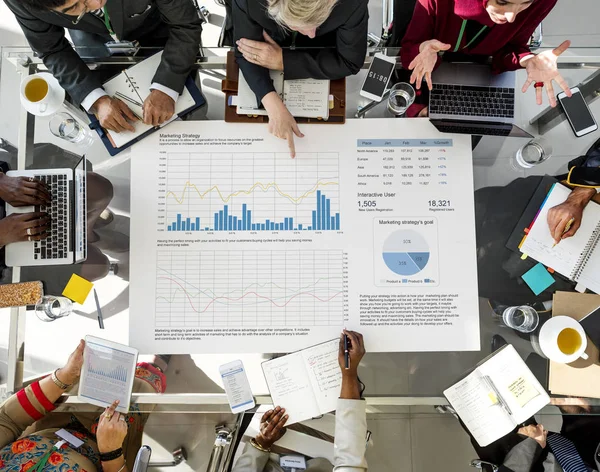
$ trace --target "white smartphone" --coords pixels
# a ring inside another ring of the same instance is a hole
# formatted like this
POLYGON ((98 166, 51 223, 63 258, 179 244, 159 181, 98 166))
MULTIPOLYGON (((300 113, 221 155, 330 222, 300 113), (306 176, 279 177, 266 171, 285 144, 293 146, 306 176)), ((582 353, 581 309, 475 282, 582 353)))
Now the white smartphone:
POLYGON ((598 126, 580 90, 578 87, 571 87, 572 97, 567 97, 566 93, 562 92, 557 95, 557 97, 576 136, 580 137, 597 130, 598 126))
POLYGON ((396 65, 396 59, 377 52, 374 57, 360 91, 360 95, 376 102, 380 102, 388 86, 389 81, 396 65))
POLYGON ((232 412, 234 414, 249 410, 255 407, 255 403, 246 373, 243 364, 241 360, 237 360, 220 366, 219 370, 232 412))

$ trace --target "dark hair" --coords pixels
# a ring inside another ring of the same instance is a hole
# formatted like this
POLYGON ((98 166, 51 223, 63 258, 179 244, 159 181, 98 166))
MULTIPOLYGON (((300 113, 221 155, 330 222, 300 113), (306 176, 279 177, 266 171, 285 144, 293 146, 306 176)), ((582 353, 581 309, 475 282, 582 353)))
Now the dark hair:
POLYGON ((63 6, 66 2, 66 0, 20 0, 20 3, 27 7, 40 11, 45 11, 55 9, 63 6))

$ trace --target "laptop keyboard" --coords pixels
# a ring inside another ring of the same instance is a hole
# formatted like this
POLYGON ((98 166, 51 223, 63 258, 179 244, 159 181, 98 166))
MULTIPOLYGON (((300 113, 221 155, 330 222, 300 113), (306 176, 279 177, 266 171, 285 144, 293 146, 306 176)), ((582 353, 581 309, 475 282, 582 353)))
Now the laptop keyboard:
POLYGON ((509 88, 489 87, 443 84, 435 84, 434 88, 431 92, 430 101, 430 114, 441 114, 448 115, 494 117, 505 118, 514 118, 514 108, 515 102, 514 89, 509 88))
POLYGON ((49 206, 40 206, 39 211, 46 212, 49 216, 51 222, 47 238, 39 241, 34 241, 34 259, 60 259, 67 256, 69 220, 68 199, 68 181, 66 175, 37 175, 34 177, 44 183, 51 196, 51 202, 49 206))

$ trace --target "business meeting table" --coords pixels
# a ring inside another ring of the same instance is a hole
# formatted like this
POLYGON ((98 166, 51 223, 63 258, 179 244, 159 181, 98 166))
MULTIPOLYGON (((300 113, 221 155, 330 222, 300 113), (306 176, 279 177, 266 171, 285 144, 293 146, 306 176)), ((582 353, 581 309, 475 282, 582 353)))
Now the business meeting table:
MULTIPOLYGON (((74 157, 84 153, 94 170, 112 181, 115 195, 110 206, 116 216, 112 225, 119 237, 112 240, 119 247, 113 251, 109 246, 102 249, 119 267, 119 271, 95 283, 107 329, 98 332, 95 304, 92 295, 68 317, 48 324, 38 320, 33 312, 22 309, 4 310, 0 322, 0 365, 7 365, 0 373, 0 400, 29 380, 52 371, 61 364, 82 337, 91 332, 119 342, 128 342, 128 312, 129 300, 127 267, 129 244, 129 151, 111 158, 97 138, 90 148, 84 150, 51 135, 48 129, 48 118, 31 116, 19 104, 20 82, 23 77, 45 69, 40 60, 27 47, 5 47, 1 49, 0 88, 0 161, 11 155, 13 166, 41 168, 72 165, 74 157)), ((480 298, 481 348, 475 352, 367 353, 358 373, 367 387, 365 394, 370 415, 398 412, 409 406, 430 408, 447 404, 442 392, 470 368, 490 354, 492 336, 498 334, 514 345, 524 358, 534 351, 530 342, 502 324, 501 317, 494 313, 487 300, 480 298)), ((519 177, 541 174, 557 175, 564 171, 569 160, 585 152, 598 137, 597 132, 580 139, 575 138, 561 113, 549 109, 546 96, 543 106, 536 106, 534 91, 523 94, 517 92, 517 124, 535 136, 543 135, 553 146, 553 155, 547 162, 528 170, 518 167, 514 158, 516 151, 528 140, 520 138, 484 137, 473 152, 474 189, 491 186, 502 186, 519 177)), ((174 383, 160 399, 150 396, 135 398, 141 403, 158 403, 164 412, 229 412, 226 395, 215 381, 218 364, 241 357, 251 376, 260 377, 260 363, 267 355, 225 356, 193 355, 177 357, 170 362, 178 369, 193 367, 197 375, 174 383)), ((221 88, 228 48, 204 47, 195 65, 207 104, 192 115, 201 130, 203 120, 223 120, 225 96, 221 88)), ((572 86, 600 75, 600 50, 577 48, 560 57, 560 71, 572 86)), ((358 75, 347 79, 346 119, 379 119, 387 116, 385 101, 374 106, 358 94, 375 49, 370 49, 363 68, 358 75)), ((110 76, 150 53, 141 49, 136 59, 114 57, 98 61, 88 61, 90 67, 110 76)), ((598 405, 600 410, 600 400, 552 397, 555 404, 598 405)), ((271 404, 265 384, 257 380, 253 387, 258 404, 271 404)), ((3 282, 20 280, 19 269, 5 270, 3 282)), ((82 409, 87 407, 71 397, 61 408, 82 409)), ((85 114, 72 108, 67 111, 85 121, 85 114)), ((518 74, 519 85, 524 82, 524 72, 518 74)), ((589 94, 588 103, 597 98, 589 94)), ((389 50, 387 54, 396 55, 397 51, 389 50)), ((544 44, 544 48, 558 45, 544 44)))

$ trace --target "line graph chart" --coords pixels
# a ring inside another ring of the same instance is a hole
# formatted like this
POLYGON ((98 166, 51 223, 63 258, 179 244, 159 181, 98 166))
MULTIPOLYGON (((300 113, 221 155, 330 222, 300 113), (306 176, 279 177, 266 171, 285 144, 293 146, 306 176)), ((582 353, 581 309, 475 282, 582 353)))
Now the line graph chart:
POLYGON ((342 326, 347 315, 347 256, 341 251, 318 250, 272 251, 267 250, 221 251, 206 251, 158 251, 157 256, 157 272, 155 298, 156 327, 279 326, 342 326))
POLYGON ((159 229, 172 232, 227 231, 336 231, 341 229, 339 190, 339 157, 337 153, 299 153, 295 159, 290 159, 288 154, 268 153, 195 153, 176 152, 163 155, 159 162, 159 229))

